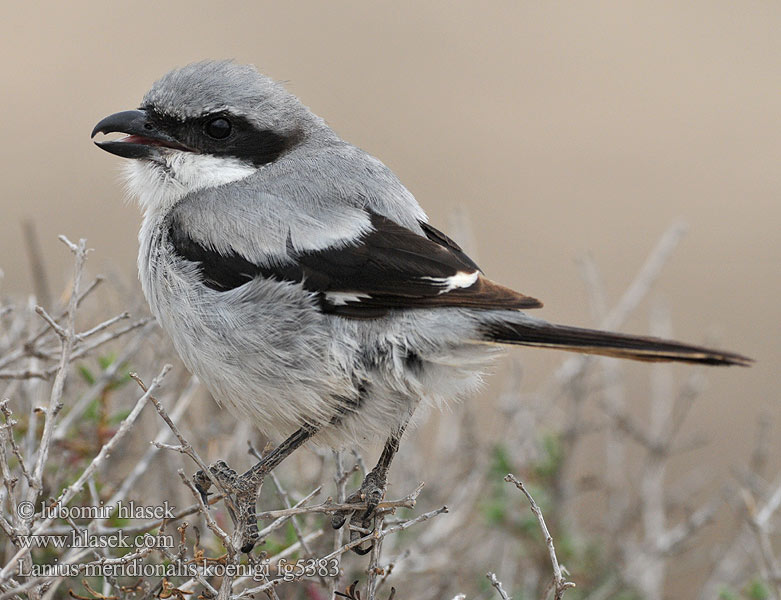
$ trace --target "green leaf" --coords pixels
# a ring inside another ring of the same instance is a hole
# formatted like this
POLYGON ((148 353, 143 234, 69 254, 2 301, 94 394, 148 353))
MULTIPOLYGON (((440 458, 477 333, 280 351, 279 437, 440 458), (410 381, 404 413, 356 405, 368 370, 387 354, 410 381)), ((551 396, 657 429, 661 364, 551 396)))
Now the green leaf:
POLYGON ((113 364, 116 359, 116 355, 113 353, 109 353, 105 355, 98 356, 97 359, 99 365, 102 370, 106 370, 110 366, 113 364))
POLYGON ((96 381, 95 377, 88 367, 80 363, 77 368, 82 378, 90 385, 94 385, 95 381, 96 381))
POLYGON ((756 578, 749 582, 745 591, 746 596, 751 600, 767 600, 770 596, 770 592, 765 582, 758 578, 756 578))
POLYGON ((722 587, 719 591, 718 596, 718 600, 739 600, 739 596, 735 592, 730 589, 726 587, 722 587))

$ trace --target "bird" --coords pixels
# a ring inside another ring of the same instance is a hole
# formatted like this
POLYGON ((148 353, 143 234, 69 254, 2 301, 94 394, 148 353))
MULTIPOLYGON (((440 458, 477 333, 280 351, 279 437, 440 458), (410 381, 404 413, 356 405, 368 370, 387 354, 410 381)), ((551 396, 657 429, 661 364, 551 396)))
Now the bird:
MULTIPOLYGON (((137 108, 113 114, 97 122, 91 135, 121 133, 125 137, 94 142, 103 150, 128 160, 123 169, 129 191, 137 198, 144 213, 139 235, 138 273, 151 312, 169 336, 184 365, 202 381, 218 404, 282 443, 241 476, 221 462, 197 476, 204 495, 213 479, 239 498, 244 552, 251 551, 258 537, 254 518, 256 492, 265 475, 293 451, 308 442, 336 448, 386 440, 379 461, 347 502, 365 502, 367 510, 333 516, 334 528, 347 521, 367 529, 387 486, 388 470, 405 431, 419 405, 440 405, 474 394, 485 371, 504 347, 516 345, 550 348, 643 361, 674 361, 712 365, 749 365, 752 360, 739 354, 674 341, 554 324, 526 313, 543 306, 540 301, 490 280, 456 242, 432 225, 415 197, 383 162, 344 140, 282 85, 259 72, 255 67, 228 60, 207 60, 176 68, 155 81, 137 108)), ((354 547, 359 554, 370 551, 371 543, 354 547)))

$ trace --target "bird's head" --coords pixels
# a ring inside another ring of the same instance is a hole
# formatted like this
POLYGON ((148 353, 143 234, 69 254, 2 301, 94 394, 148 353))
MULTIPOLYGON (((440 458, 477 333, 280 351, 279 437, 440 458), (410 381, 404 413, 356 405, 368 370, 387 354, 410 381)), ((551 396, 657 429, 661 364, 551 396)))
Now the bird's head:
POLYGON ((249 176, 285 155, 314 131, 326 126, 279 84, 261 74, 252 66, 237 64, 231 61, 203 61, 171 71, 158 80, 145 95, 139 108, 110 115, 99 122, 92 131, 92 136, 119 132, 127 135, 120 139, 95 142, 99 147, 111 153, 131 160, 126 171, 130 190, 148 208, 162 208, 197 190, 226 184, 249 176))

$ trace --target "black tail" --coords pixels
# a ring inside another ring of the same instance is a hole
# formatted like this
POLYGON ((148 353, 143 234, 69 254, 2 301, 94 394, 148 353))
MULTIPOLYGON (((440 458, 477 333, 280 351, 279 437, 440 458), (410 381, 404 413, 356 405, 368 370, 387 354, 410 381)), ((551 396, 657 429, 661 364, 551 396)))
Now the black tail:
POLYGON ((485 323, 483 331, 488 341, 508 344, 556 348, 570 351, 643 361, 674 361, 714 365, 731 365, 750 366, 753 360, 738 354, 651 337, 627 335, 595 330, 551 324, 544 321, 534 321, 520 323, 506 322, 485 323))

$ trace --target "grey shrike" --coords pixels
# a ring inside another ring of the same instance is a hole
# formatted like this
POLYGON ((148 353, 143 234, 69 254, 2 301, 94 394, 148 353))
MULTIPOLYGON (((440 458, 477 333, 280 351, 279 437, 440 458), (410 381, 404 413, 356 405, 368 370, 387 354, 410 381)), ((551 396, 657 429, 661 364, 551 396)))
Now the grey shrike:
MULTIPOLYGON (((351 516, 354 523, 369 529, 373 510, 384 495, 387 472, 405 428, 419 403, 438 405, 473 392, 481 380, 481 373, 503 344, 537 346, 646 361, 677 361, 715 365, 747 365, 752 361, 741 355, 676 342, 551 324, 522 311, 542 307, 539 301, 489 280, 455 242, 431 225, 415 198, 382 162, 343 140, 294 96, 252 67, 228 61, 203 61, 169 72, 152 86, 137 109, 118 113, 99 121, 91 134, 124 132, 123 139, 96 143, 106 151, 129 159, 126 172, 129 187, 144 209, 137 268, 152 313, 170 336, 185 365, 208 387, 217 402, 270 435, 289 437, 241 477, 221 463, 212 472, 235 492, 247 532, 242 549, 250 551, 258 535, 254 522, 255 493, 265 474, 307 440, 334 447, 386 438, 380 461, 349 501, 366 501, 367 512, 351 516)), ((335 516, 333 526, 342 526, 348 515, 335 516)), ((200 473, 203 494, 208 487, 207 477, 200 473)))

